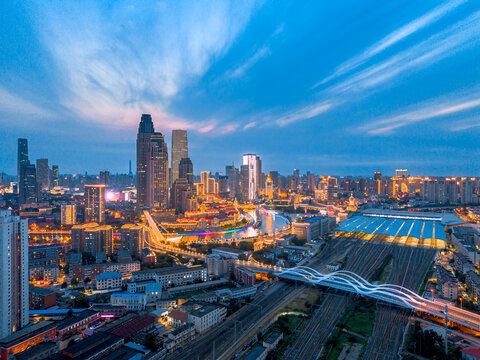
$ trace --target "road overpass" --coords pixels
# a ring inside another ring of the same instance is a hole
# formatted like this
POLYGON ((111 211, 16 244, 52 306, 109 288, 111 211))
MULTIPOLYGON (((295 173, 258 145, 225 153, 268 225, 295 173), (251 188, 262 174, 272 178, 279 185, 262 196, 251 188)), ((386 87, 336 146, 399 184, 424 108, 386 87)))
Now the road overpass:
POLYGON ((353 272, 340 270, 327 274, 323 274, 314 269, 307 267, 299 266, 294 268, 273 272, 277 277, 305 282, 342 290, 366 296, 380 300, 413 310, 419 313, 442 319, 448 324, 453 324, 461 326, 480 332, 480 315, 475 313, 470 312, 457 307, 425 299, 412 291, 401 286, 389 284, 374 285, 353 272))

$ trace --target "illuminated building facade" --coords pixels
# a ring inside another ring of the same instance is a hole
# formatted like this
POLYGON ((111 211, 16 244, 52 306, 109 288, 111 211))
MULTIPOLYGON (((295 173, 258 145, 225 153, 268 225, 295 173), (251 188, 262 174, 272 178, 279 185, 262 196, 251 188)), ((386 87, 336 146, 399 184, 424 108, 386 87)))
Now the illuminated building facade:
POLYGON ((84 251, 90 253, 94 255, 100 252, 104 252, 108 255, 113 254, 113 230, 111 226, 104 225, 92 228, 85 229, 84 234, 84 251))
POLYGON ((407 173, 407 169, 399 169, 395 170, 395 177, 398 178, 406 178, 408 176, 407 173))
POLYGON ((0 293, 0 338, 5 337, 27 325, 29 321, 29 295, 28 234, 28 220, 24 219, 22 220, 17 216, 12 216, 10 210, 0 210, 0 286, 2 290, 0 293))
POLYGON ((105 184, 96 184, 94 185, 85 185, 84 189, 85 215, 85 222, 92 222, 103 223, 105 216, 105 184))
POLYGON ((242 185, 244 200, 248 201, 252 201, 256 198, 258 194, 260 174, 261 174, 261 161, 258 155, 252 154, 243 154, 242 179, 242 185))
POLYGON ((121 234, 121 244, 122 248, 127 249, 131 254, 135 255, 139 258, 141 257, 143 249, 145 245, 149 240, 149 231, 144 226, 137 224, 124 224, 120 230, 121 234))
POLYGON ((64 225, 74 225, 76 222, 76 205, 74 204, 62 204, 61 207, 61 224, 64 225))
POLYGON ((155 132, 151 115, 143 113, 139 127, 137 138, 137 207, 140 208, 145 206, 163 209, 167 208, 168 204, 168 182, 169 176, 168 153, 167 145, 162 134, 155 132))
POLYGON ((188 157, 188 149, 187 130, 172 130, 172 153, 171 158, 172 156, 171 171, 171 184, 175 183, 175 180, 179 178, 179 168, 181 160, 188 157))

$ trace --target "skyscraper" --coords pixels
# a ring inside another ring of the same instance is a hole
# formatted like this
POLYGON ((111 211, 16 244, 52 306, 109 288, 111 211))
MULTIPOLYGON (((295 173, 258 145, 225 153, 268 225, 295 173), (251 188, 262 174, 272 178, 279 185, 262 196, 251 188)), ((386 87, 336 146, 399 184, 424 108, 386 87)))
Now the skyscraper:
POLYGON ((53 165, 52 168, 52 185, 55 186, 53 187, 58 186, 59 176, 59 172, 58 165, 53 165))
POLYGON ((85 185, 84 188, 85 215, 85 222, 92 222, 103 223, 105 216, 105 184, 96 184, 94 185, 85 185))
POLYGON ((151 165, 148 172, 150 184, 153 184, 153 187, 149 193, 153 196, 152 202, 154 208, 165 209, 168 207, 169 172, 168 151, 167 145, 162 134, 160 133, 153 133, 151 139, 151 165))
POLYGON ((37 189, 36 170, 35 165, 29 163, 22 164, 20 168, 19 185, 19 202, 21 205, 28 204, 37 203, 37 189))
POLYGON ((37 159, 37 163, 36 174, 37 185, 38 199, 42 198, 41 197, 41 194, 43 190, 48 190, 50 187, 50 169, 48 163, 48 159, 37 159))
POLYGON ((74 225, 76 222, 76 205, 74 204, 62 204, 61 207, 61 224, 64 225, 74 225))
POLYGON ((110 183, 110 175, 109 171, 105 170, 107 171, 101 171, 100 174, 100 183, 108 186, 110 183))
POLYGON ((171 180, 172 186, 175 180, 179 178, 179 167, 181 159, 188 158, 188 149, 187 130, 172 130, 172 138, 171 171, 171 180))
POLYGON ((233 164, 231 165, 227 165, 225 168, 225 173, 228 178, 228 185, 229 197, 233 199, 236 195, 237 190, 238 178, 237 173, 238 175, 238 168, 237 170, 233 164))
POLYGON ((244 200, 252 201, 256 198, 258 193, 259 173, 258 169, 260 166, 260 175, 261 173, 261 161, 258 155, 252 154, 243 154, 243 171, 248 173, 242 175, 242 182, 247 181, 247 184, 242 184, 242 188, 244 188, 244 200))
POLYGON ((191 186, 194 186, 193 164, 190 158, 186 157, 187 158, 183 158, 180 160, 179 169, 179 178, 182 178, 187 179, 187 183, 191 186))
POLYGON ((168 182, 169 174, 167 145, 161 133, 155 133, 151 115, 143 113, 139 126, 137 138, 137 209, 146 206, 151 207, 166 208, 168 204, 168 182))
POLYGON ((29 298, 28 231, 28 219, 21 220, 19 216, 12 216, 10 210, 0 210, 0 287, 3 291, 0 291, 0 338, 5 337, 27 325, 29 321, 29 298))
POLYGON ((23 138, 19 138, 18 140, 17 157, 17 180, 18 184, 17 188, 18 192, 19 192, 21 177, 20 171, 22 165, 26 165, 29 164, 28 145, 28 140, 23 138))

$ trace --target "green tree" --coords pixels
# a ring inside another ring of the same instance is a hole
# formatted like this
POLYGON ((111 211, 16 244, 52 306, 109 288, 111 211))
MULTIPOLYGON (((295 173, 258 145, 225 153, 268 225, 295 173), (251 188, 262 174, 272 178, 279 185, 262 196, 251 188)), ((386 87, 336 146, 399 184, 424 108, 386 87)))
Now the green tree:
POLYGON ((71 282, 70 282, 72 286, 79 284, 78 283, 78 279, 76 278, 72 278, 71 282))
POLYGON ((88 308, 90 303, 89 299, 86 295, 82 294, 80 294, 74 298, 74 302, 73 307, 76 308, 88 308))
POLYGON ((247 254, 241 254, 238 256, 238 260, 240 260, 247 261, 248 259, 246 255, 247 254))
POLYGON ((156 335, 152 333, 151 333, 147 335, 145 341, 145 346, 150 350, 153 352, 157 350, 158 349, 158 345, 156 339, 156 335))
POLYGON ((253 251, 254 249, 254 247, 253 242, 247 241, 241 241, 240 243, 239 241, 238 247, 240 250, 247 251, 253 251))
POLYGON ((67 288, 68 285, 67 282, 63 282, 61 285, 61 288, 67 288))

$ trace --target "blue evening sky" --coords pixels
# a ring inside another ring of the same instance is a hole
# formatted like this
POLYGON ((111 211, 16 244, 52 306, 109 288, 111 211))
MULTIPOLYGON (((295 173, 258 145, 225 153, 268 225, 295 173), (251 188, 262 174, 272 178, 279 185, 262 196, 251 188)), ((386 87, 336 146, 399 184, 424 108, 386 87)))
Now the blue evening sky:
POLYGON ((14 175, 16 167, 16 138, 28 137, 31 159, 46 157, 64 173, 110 171, 127 172, 129 159, 135 160, 135 137, 141 113, 152 113, 156 129, 165 134, 170 147, 171 129, 182 128, 189 130, 190 154, 196 170, 224 171, 225 164, 240 163, 242 154, 248 152, 260 154, 265 171, 276 170, 289 175, 295 167, 322 175, 370 175, 377 169, 388 175, 396 168, 408 168, 411 174, 430 175, 480 175, 480 2, 476 0, 430 1, 426 0, 260 1, 96 1, 3 1, 0 13, 0 170, 14 175))

